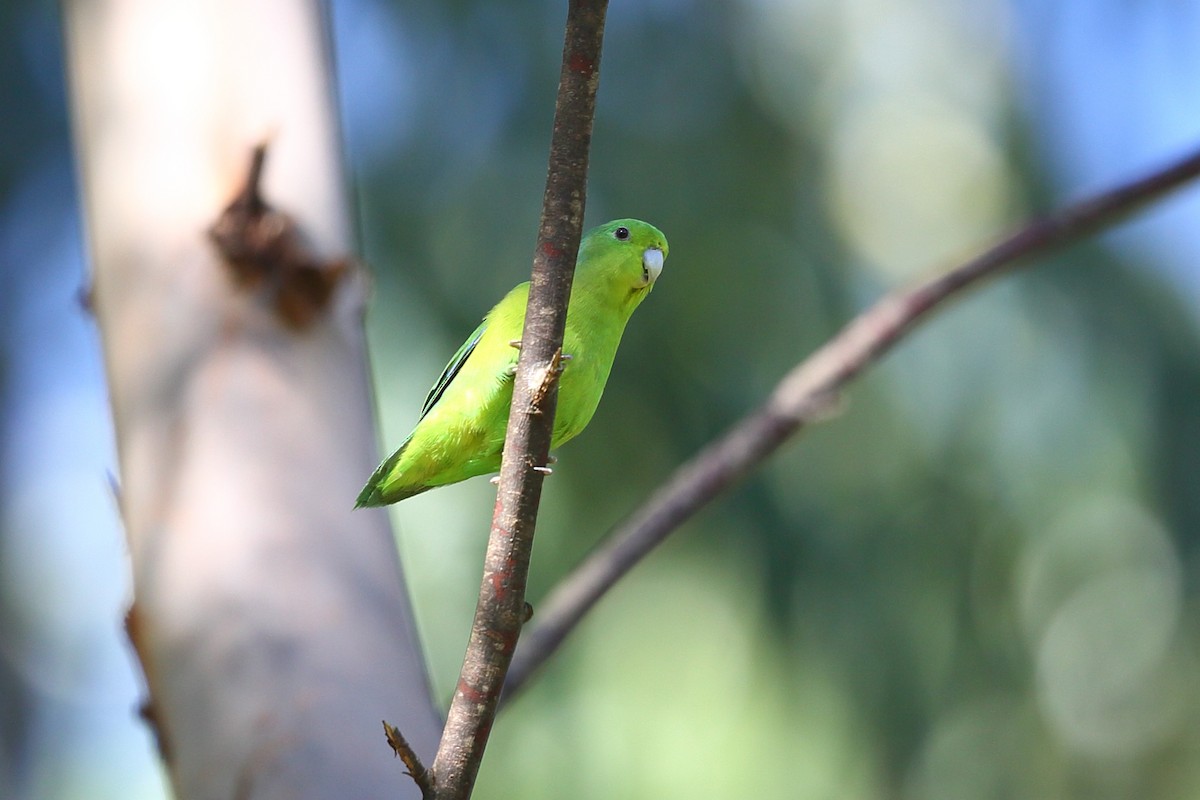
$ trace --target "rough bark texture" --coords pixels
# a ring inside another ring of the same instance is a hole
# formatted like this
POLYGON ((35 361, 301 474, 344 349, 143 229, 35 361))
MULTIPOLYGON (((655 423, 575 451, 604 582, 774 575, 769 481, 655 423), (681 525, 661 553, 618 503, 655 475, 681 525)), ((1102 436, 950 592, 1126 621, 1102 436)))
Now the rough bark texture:
POLYGON ((355 494, 378 458, 361 321, 366 282, 345 258, 351 249, 322 7, 293 0, 74 0, 64 6, 74 122, 93 267, 94 306, 103 342, 119 455, 121 505, 131 554, 135 605, 128 625, 150 687, 147 716, 157 728, 172 784, 179 798, 416 797, 414 785, 399 786, 396 761, 379 739, 380 718, 396 720, 417 749, 433 753, 438 728, 391 531, 383 511, 351 512, 355 494), (226 233, 234 245, 255 231, 266 250, 220 251, 208 232, 244 186, 254 145, 269 142, 256 228, 226 233))
POLYGON ((537 512, 548 454, 557 398, 557 382, 567 307, 584 214, 588 157, 598 81, 606 1, 572 0, 568 9, 563 58, 540 227, 499 486, 479 599, 464 663, 433 768, 435 796, 441 799, 469 797, 481 762, 510 659, 526 615, 525 591, 537 512))

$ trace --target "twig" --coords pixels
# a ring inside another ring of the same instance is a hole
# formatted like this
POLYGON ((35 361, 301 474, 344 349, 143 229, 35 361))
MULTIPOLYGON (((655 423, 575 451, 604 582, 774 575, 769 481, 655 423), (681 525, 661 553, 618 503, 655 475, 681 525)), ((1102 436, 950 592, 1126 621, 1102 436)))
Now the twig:
POLYGON ((464 800, 470 796, 496 712, 505 677, 525 616, 525 594, 535 523, 545 473, 536 468, 546 464, 557 400, 558 369, 567 309, 584 214, 587 169, 607 0, 571 0, 568 8, 562 66, 549 157, 548 175, 507 432, 499 485, 480 592, 467 651, 433 767, 435 797, 439 800, 464 800))
POLYGON ((383 725, 387 742, 406 767, 406 772, 414 781, 421 791, 423 800, 430 800, 434 797, 434 793, 432 777, 421 762, 419 757, 398 729, 384 720, 383 725))
POLYGON ((657 545, 717 495, 743 477, 807 424, 815 421, 846 385, 893 347, 907 332, 946 300, 1022 260, 1074 241, 1111 225, 1200 175, 1200 150, 1163 169, 1083 201, 1049 217, 1029 223, 978 256, 912 289, 892 292, 849 323, 841 332, 783 378, 764 404, 691 459, 607 537, 604 543, 552 591, 538 607, 538 623, 525 635, 512 663, 505 689, 505 700, 519 691, 602 595, 657 545))

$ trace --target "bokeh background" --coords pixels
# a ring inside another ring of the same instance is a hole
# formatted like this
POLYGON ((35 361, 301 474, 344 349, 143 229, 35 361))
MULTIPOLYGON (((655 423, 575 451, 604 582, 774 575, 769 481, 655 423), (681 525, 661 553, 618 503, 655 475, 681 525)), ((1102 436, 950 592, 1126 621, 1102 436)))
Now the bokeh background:
MULTIPOLYGON (((534 687, 500 720, 483 770, 481 798, 1137 798, 1200 797, 1200 195, 1193 189, 1133 223, 989 285, 924 328, 852 390, 842 416, 806 434, 681 531, 605 600, 534 687)), ((586 434, 563 450, 546 494, 531 588, 535 600, 679 463, 755 405, 781 375, 873 299, 968 254, 1026 217, 1166 162, 1200 143, 1200 4, 1198 0, 614 0, 610 9, 588 202, 589 223, 636 215, 661 226, 673 244, 659 288, 633 319, 599 413, 586 434)), ((166 792, 148 733, 135 716, 140 681, 118 624, 129 592, 122 537, 108 486, 114 459, 96 331, 77 301, 86 270, 69 138, 57 7, 44 0, 0 3, 0 798, 163 798, 166 792)), ((495 299, 527 275, 541 197, 564 4, 337 0, 332 14, 348 155, 356 181, 363 249, 378 278, 369 326, 384 441, 400 442, 444 361, 495 299)), ((482 479, 408 500, 393 511, 438 694, 448 698, 469 627, 493 493, 482 479)))

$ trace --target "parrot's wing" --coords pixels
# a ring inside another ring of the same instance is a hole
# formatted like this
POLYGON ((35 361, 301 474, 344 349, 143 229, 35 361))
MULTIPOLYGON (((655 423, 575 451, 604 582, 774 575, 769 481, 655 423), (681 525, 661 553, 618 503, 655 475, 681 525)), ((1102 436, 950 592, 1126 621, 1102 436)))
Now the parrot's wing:
POLYGON ((483 334, 487 324, 486 319, 477 328, 452 357, 436 383, 428 394, 424 402, 421 413, 421 418, 425 417, 441 398, 447 388, 466 362, 478 343, 483 334))

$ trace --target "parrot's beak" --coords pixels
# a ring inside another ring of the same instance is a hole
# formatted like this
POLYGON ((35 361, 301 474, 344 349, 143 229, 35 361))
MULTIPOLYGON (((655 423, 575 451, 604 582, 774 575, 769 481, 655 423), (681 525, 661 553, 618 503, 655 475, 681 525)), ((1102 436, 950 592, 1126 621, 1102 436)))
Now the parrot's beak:
POLYGON ((644 285, 650 285, 654 283, 662 272, 663 267, 664 255, 661 249, 653 247, 645 250, 642 257, 644 285))

